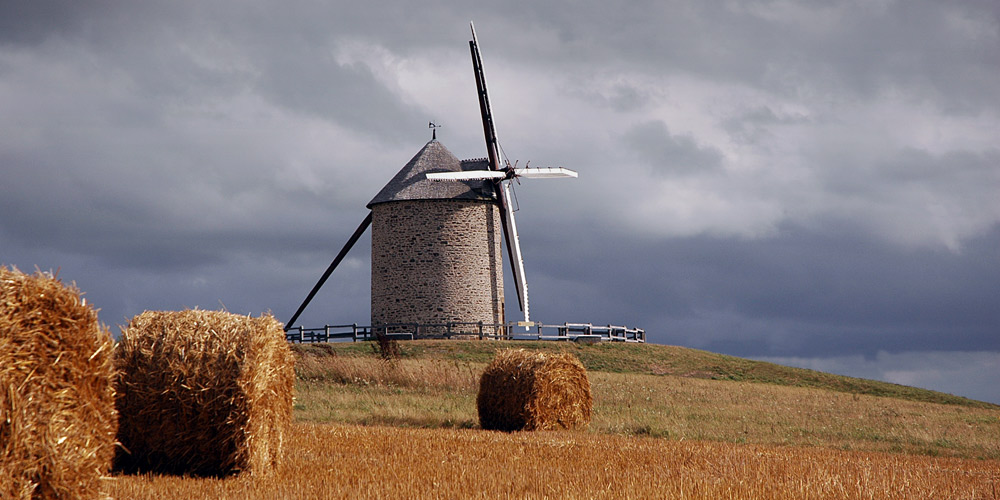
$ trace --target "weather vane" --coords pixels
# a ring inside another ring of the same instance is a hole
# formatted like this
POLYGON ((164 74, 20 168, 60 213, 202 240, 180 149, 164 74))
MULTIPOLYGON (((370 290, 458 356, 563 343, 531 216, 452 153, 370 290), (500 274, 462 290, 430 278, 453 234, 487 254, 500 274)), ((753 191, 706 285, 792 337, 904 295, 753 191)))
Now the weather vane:
POLYGON ((436 128, 440 128, 443 126, 434 123, 433 121, 429 121, 428 128, 432 129, 432 140, 436 140, 436 128))

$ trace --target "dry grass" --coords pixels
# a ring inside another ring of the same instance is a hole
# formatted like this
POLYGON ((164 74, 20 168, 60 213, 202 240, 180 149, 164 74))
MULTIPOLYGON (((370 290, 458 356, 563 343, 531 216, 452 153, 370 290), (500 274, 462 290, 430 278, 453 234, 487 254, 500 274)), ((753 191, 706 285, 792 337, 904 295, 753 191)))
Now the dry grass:
POLYGON ((591 373, 596 405, 592 429, 598 432, 647 435, 676 439, 690 439, 773 445, 787 445, 974 458, 1000 459, 1000 410, 926 403, 892 398, 848 394, 807 388, 662 376, 591 373))
POLYGON ((28 275, 0 266, 0 498, 96 498, 100 489, 100 477, 111 465, 116 425, 113 384, 112 339, 106 328, 98 323, 97 313, 82 300, 80 292, 43 273, 28 275))
POLYGON ((384 424, 417 427, 472 427, 476 425, 475 398, 483 365, 455 361, 445 362, 423 359, 419 360, 403 359, 391 362, 371 357, 335 356, 300 353, 296 364, 297 384, 296 418, 301 421, 320 422, 351 422, 363 424, 384 424))
POLYGON ((365 425, 390 425, 402 427, 439 428, 478 428, 478 419, 476 411, 475 392, 459 393, 455 392, 412 390, 395 387, 377 386, 338 386, 332 392, 329 384, 313 382, 303 382, 297 385, 296 421, 318 423, 347 422, 365 425))
MULTIPOLYGON (((706 440, 750 444, 828 447, 846 450, 876 451, 973 458, 1000 459, 1000 409, 928 403, 808 388, 693 378, 589 371, 594 404, 590 430, 597 433, 652 436, 675 440, 706 440)), ((421 358, 400 360, 398 367, 375 360, 368 351, 358 350, 367 357, 303 355, 297 370, 304 379, 299 382, 295 416, 302 421, 397 425, 419 427, 474 427, 477 421, 476 395, 477 377, 486 364, 421 358)))
MULTIPOLYGON (((508 341, 500 344, 493 342, 442 340, 422 340, 418 342, 403 342, 399 348, 402 359, 488 364, 499 348, 521 348, 529 351, 556 354, 570 353, 576 356, 590 373, 599 372, 629 374, 640 374, 813 388, 853 395, 879 396, 905 400, 999 410, 998 405, 914 387, 843 376, 723 355, 684 347, 654 344, 631 344, 607 342, 591 345, 568 342, 508 341)), ((352 356, 368 356, 372 348, 364 342, 354 343, 346 342, 326 344, 298 344, 292 347, 297 351, 317 354, 334 353, 352 356)))
POLYGON ((300 381, 320 381, 361 386, 384 386, 427 390, 444 389, 451 391, 475 391, 478 387, 480 365, 455 361, 398 359, 394 361, 379 358, 307 353, 299 353, 294 367, 296 376, 300 381))
POLYGON ((477 404, 480 424, 483 429, 508 431, 565 429, 586 428, 590 421, 593 403, 591 393, 591 386, 585 369, 575 357, 569 354, 556 354, 530 353, 522 349, 506 349, 498 352, 481 376, 477 404))
POLYGON ((281 323, 269 315, 253 318, 217 311, 188 310, 176 312, 148 311, 133 318, 123 332, 115 353, 116 365, 120 371, 117 402, 120 418, 119 440, 124 447, 116 458, 115 468, 128 471, 153 471, 178 474, 223 475, 244 471, 267 474, 275 467, 280 457, 285 433, 291 421, 294 359, 284 337, 281 323))
POLYGON ((818 498, 903 498, 996 499, 1000 493, 1000 413, 997 409, 925 403, 804 388, 664 376, 590 372, 594 401, 593 421, 588 431, 550 431, 506 434, 473 428, 476 420, 476 389, 483 362, 404 357, 394 364, 374 359, 368 346, 347 346, 361 357, 301 353, 298 367, 296 418, 282 465, 272 476, 203 479, 162 476, 117 476, 107 482, 117 498, 550 498, 729 498, 752 499, 818 498), (926 454, 993 457, 986 459, 933 457, 926 454))
POLYGON ((283 499, 356 498, 594 498, 763 499, 814 498, 850 499, 859 498, 901 499, 918 498, 980 499, 997 498, 1000 493, 1000 462, 818 449, 668 440, 592 434, 576 431, 507 434, 477 430, 410 429, 332 425, 295 424, 284 467, 268 478, 195 479, 164 476, 118 476, 108 481, 110 490, 117 498, 144 499, 183 498, 283 499))

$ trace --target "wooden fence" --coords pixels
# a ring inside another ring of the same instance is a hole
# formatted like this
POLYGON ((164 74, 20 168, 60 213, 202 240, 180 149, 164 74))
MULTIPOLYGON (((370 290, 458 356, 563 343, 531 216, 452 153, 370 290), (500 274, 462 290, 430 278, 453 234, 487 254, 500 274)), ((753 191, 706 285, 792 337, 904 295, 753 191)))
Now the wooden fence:
POLYGON ((285 332, 286 340, 295 343, 307 343, 351 340, 355 342, 373 340, 382 335, 398 340, 435 339, 526 340, 572 341, 583 342, 600 342, 605 341, 642 343, 646 341, 645 330, 638 328, 629 328, 625 326, 605 325, 594 325, 590 323, 564 323, 560 325, 548 325, 535 322, 528 325, 513 323, 502 324, 452 322, 439 324, 402 323, 373 326, 360 326, 356 324, 342 325, 326 325, 321 328, 292 327, 285 332))

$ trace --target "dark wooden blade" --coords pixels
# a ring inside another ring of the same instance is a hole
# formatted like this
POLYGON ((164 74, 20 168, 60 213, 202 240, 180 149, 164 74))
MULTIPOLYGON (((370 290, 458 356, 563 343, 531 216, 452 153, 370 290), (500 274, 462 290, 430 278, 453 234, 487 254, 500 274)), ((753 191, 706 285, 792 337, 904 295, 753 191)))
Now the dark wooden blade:
POLYGON ((489 166, 489 170, 500 170, 496 131, 488 96, 487 87, 477 40, 473 24, 472 29, 472 35, 473 39, 469 41, 473 63, 479 101, 484 131, 484 135, 487 149, 489 166))
MULTIPOLYGON (((470 23, 473 39, 469 41, 473 65, 488 157, 489 170, 500 171, 499 158, 497 135, 488 95, 487 86, 474 25, 470 23)), ((519 246, 515 240, 517 235, 512 235, 508 229, 513 223, 507 219, 513 217, 513 213, 509 210, 507 196, 500 180, 495 180, 493 184, 496 197, 498 201, 508 259, 515 275, 515 280, 519 283, 516 287, 520 309, 524 312, 526 290, 522 291, 520 283, 524 283, 523 274, 517 274, 519 269, 523 271, 519 246)))
POLYGON ((335 269, 372 222, 372 213, 370 212, 359 226, 348 241, 329 266, 291 318, 285 325, 284 330, 287 331, 292 327, 298 318, 335 269))

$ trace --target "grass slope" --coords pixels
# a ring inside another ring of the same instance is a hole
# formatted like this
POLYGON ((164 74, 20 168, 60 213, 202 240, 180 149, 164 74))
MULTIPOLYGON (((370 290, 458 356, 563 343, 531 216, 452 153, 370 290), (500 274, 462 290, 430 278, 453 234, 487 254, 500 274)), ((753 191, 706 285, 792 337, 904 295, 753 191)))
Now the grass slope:
POLYGON ((588 369, 595 406, 588 433, 780 446, 815 447, 845 450, 1000 460, 1000 406, 926 390, 787 367, 672 346, 628 344, 579 345, 574 343, 534 342, 418 341, 399 343, 400 359, 389 361, 380 358, 373 343, 345 343, 298 346, 295 419, 300 422, 431 428, 479 428, 476 404, 479 376, 497 349, 512 347, 576 354, 588 369))
MULTIPOLYGON (((528 350, 560 353, 567 352, 576 355, 589 371, 628 374, 665 375, 716 380, 770 384, 783 386, 812 388, 851 394, 893 398, 911 401, 964 406, 973 408, 1000 409, 997 405, 939 392, 896 384, 831 374, 808 369, 796 368, 675 346, 648 344, 603 343, 590 345, 565 342, 514 341, 510 342, 452 341, 427 340, 399 343, 401 359, 436 360, 444 362, 488 363, 499 348, 522 348, 528 350)), ((293 349, 300 354, 361 356, 372 355, 373 344, 367 342, 294 345, 293 349)))
POLYGON ((116 498, 687 498, 998 498, 1000 463, 1000 407, 923 390, 784 367, 671 346, 603 344, 419 341, 400 343, 402 360, 381 360, 370 343, 297 346, 295 420, 282 467, 269 476, 244 475, 224 479, 124 474, 107 479, 105 492, 116 498), (507 433, 479 430, 475 401, 479 376, 497 349, 507 347, 575 353, 587 365, 595 402, 593 419, 588 430, 507 433))

